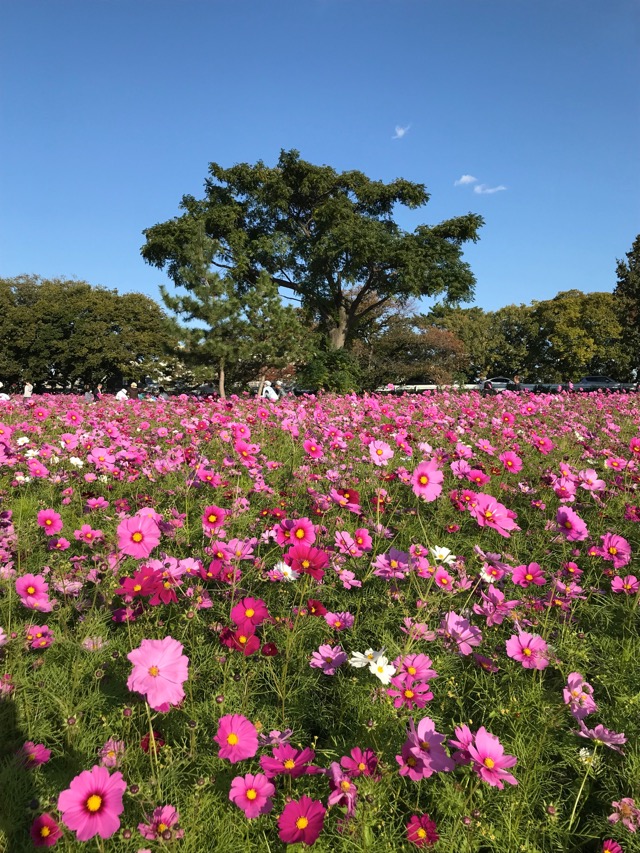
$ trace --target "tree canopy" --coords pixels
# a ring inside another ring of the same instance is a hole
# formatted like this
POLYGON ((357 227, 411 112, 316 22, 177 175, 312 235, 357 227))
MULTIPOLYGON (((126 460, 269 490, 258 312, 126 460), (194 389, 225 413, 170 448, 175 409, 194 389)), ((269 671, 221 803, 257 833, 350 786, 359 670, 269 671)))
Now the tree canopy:
POLYGON ((136 378, 150 374, 175 338, 175 328, 158 304, 148 297, 137 293, 119 294, 115 291, 93 286, 84 281, 61 279, 43 279, 37 276, 24 275, 9 279, 0 279, 0 375, 5 383, 19 382, 29 378, 33 382, 50 382, 65 385, 76 382, 94 383, 106 377, 122 376, 136 378))
POLYGON ((181 201, 182 215, 144 230, 146 241, 140 252, 148 263, 166 269, 174 284, 192 290, 205 279, 201 272, 201 254, 194 250, 193 225, 201 222, 214 250, 209 270, 232 282, 235 292, 242 295, 257 287, 263 276, 298 300, 335 349, 346 346, 355 338, 361 325, 376 311, 392 300, 400 305, 418 296, 439 296, 454 303, 472 298, 475 280, 468 264, 461 258, 464 243, 477 240, 483 218, 471 213, 432 226, 419 225, 411 232, 403 231, 393 218, 398 204, 411 209, 423 207, 430 199, 424 185, 400 179, 387 183, 372 180, 359 171, 336 172, 332 167, 314 165, 301 159, 297 151, 282 151, 276 166, 242 163, 226 169, 212 162, 203 200, 186 194, 181 201))
POLYGON ((633 350, 633 361, 636 368, 640 367, 639 357, 640 347, 640 233, 635 239, 631 249, 626 255, 626 260, 618 260, 616 268, 617 282, 614 292, 618 316, 628 348, 633 350))

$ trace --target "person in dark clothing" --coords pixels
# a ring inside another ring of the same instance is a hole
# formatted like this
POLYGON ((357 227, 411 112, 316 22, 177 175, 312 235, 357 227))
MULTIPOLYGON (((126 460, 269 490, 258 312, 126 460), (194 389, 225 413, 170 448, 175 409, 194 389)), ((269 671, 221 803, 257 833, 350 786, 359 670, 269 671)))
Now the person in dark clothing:
POLYGON ((137 383, 132 382, 129 389, 129 399, 137 400, 139 397, 139 393, 137 383))

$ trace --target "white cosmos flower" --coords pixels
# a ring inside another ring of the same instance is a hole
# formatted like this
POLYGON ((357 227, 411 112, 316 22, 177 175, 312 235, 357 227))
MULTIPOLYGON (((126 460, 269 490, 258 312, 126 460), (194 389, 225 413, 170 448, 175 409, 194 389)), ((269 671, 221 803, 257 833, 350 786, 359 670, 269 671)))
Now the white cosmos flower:
POLYGON ((24 446, 24 445, 29 443, 29 438, 26 436, 21 436, 16 440, 16 444, 19 446, 24 446))
POLYGON ((372 661, 369 666, 369 671, 375 675, 384 685, 388 685, 392 677, 394 676, 396 669, 388 660, 385 656, 381 655, 376 661, 372 661))
POLYGON ((356 668, 363 668, 375 662, 383 655, 384 649, 377 651, 370 648, 363 653, 354 652, 349 660, 350 665, 356 668))
POLYGON ((84 467, 84 463, 83 460, 78 457, 74 456, 73 456, 69 458, 69 463, 75 467, 80 468, 84 467))
POLYGON ((300 573, 294 570, 283 561, 279 561, 274 567, 272 571, 275 575, 285 581, 289 582, 297 580, 300 576, 300 573))
POLYGON ((29 458, 33 458, 39 455, 39 450, 35 448, 31 448, 25 452, 25 457, 29 458))
POLYGON ((439 546, 436 546, 429 549, 434 559, 445 564, 450 565, 454 562, 456 558, 448 548, 439 546))

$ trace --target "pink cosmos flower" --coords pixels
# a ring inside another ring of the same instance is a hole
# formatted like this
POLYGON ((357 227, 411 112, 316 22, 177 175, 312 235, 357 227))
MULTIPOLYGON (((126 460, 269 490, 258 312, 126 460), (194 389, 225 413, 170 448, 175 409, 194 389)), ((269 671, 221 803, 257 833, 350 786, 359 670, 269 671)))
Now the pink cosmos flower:
POLYGON ((260 764, 267 777, 271 779, 278 775, 287 775, 295 778, 308 773, 310 769, 309 764, 315 757, 314 749, 308 748, 297 750, 288 743, 273 747, 273 757, 261 755, 260 764))
POLYGON ((601 853, 624 853, 623 848, 615 840, 609 839, 603 842, 602 850, 601 853))
POLYGON ((426 502, 431 502, 435 501, 442 491, 442 484, 444 477, 444 473, 439 468, 436 460, 432 460, 428 462, 421 462, 416 468, 411 476, 412 491, 419 497, 426 502))
POLYGON ((437 677, 437 672, 431 668, 433 663, 430 658, 426 655, 420 653, 416 654, 411 654, 396 658, 393 663, 397 670, 398 675, 405 674, 413 678, 423 681, 427 681, 437 677))
POLYGON ((413 719, 409 719, 409 730, 407 742, 411 751, 422 763, 422 777, 427 778, 437 772, 451 772, 454 768, 454 762, 447 754, 443 744, 445 736, 436 731, 434 721, 428 717, 424 717, 415 725, 413 719))
POLYGON ((505 770, 514 766, 517 762, 517 757, 510 755, 505 755, 504 750, 498 738, 481 727, 475 735, 474 742, 467 748, 473 764, 473 768, 480 778, 492 786, 503 790, 504 782, 514 785, 518 784, 517 780, 505 770))
POLYGON ((558 509, 556 516, 556 521, 558 525, 558 531, 569 541, 584 541, 589 535, 585 522, 572 510, 568 506, 563 506, 558 509))
POLYGON ((630 832, 635 833, 640 827, 640 808, 636 807, 634 799, 625 797, 618 801, 612 802, 612 806, 615 810, 608 818, 609 823, 614 824, 621 822, 630 832))
POLYGON ((324 619, 328 626, 334 630, 339 631, 346 630, 354 626, 354 616, 348 612, 340 612, 336 613, 328 612, 324 615, 324 619))
POLYGON ((474 507, 470 508, 470 513, 481 527, 489 527, 495 530, 502 536, 506 538, 510 537, 509 531, 520 529, 513 518, 515 514, 510 512, 505 506, 496 500, 493 496, 483 493, 479 493, 476 497, 476 502, 474 507))
POLYGON ((571 714, 579 721, 597 710, 597 706, 592 697, 593 689, 590 684, 584 681, 583 676, 577 672, 571 672, 568 677, 566 686, 563 691, 564 702, 570 706, 571 714))
POLYGON ((156 522, 149 517, 136 515, 132 517, 124 519, 117 528, 118 540, 118 548, 122 553, 137 559, 146 559, 152 551, 160 542, 160 531, 156 522))
POLYGON ((406 826, 407 836, 408 841, 418 847, 426 847, 434 845, 439 839, 435 823, 427 813, 422 815, 413 815, 410 819, 406 826))
POLYGON ((97 529, 93 529, 90 524, 83 524, 80 529, 74 531, 74 536, 77 541, 81 541, 91 546, 95 545, 103 539, 103 532, 97 529))
POLYGON ((189 658, 182 654, 184 646, 168 635, 161 640, 144 639, 139 647, 128 654, 127 658, 135 665, 127 682, 128 689, 143 694, 151 708, 160 712, 168 712, 171 706, 179 705, 184 698, 183 682, 187 680, 189 658))
POLYGON ((471 654, 473 647, 480 645, 482 641, 482 634, 479 628, 470 624, 470 622, 452 611, 446 614, 438 630, 439 635, 456 643, 460 654, 465 655, 471 654))
POLYGON ((225 715, 220 718, 217 734, 213 739, 220 747, 218 754, 220 758, 229 760, 233 764, 245 759, 254 757, 258 749, 258 735, 255 726, 243 715, 236 714, 232 715, 225 715))
POLYGON ((18 754, 21 761, 27 769, 32 769, 48 762, 52 752, 41 744, 36 744, 28 740, 21 748, 18 754))
POLYGON ((33 822, 30 829, 30 833, 32 841, 35 847, 53 847, 62 836, 62 832, 57 823, 50 814, 46 813, 37 817, 33 822))
POLYGON ((44 531, 48 537, 57 533, 62 529, 63 525, 61 516, 52 509, 46 509, 39 512, 37 516, 37 523, 44 531))
POLYGON ((544 585, 546 581, 541 568, 537 563, 534 562, 527 565, 520 565, 514 568, 511 578, 513 583, 525 588, 531 585, 544 585))
POLYGON ((302 542, 298 542, 285 553, 283 557, 285 563, 298 573, 305 573, 317 580, 322 580, 324 574, 324 570, 329 564, 328 554, 324 551, 302 542))
POLYGON ((388 462, 394 455, 393 451, 387 443, 383 441, 378 440, 370 443, 368 447, 369 453, 371 460, 376 466, 381 467, 386 466, 388 462))
POLYGON ((125 753, 125 742, 112 739, 109 739, 100 750, 99 755, 102 766, 107 767, 118 767, 125 753))
POLYGON ((428 683, 413 678, 405 674, 393 676, 390 680, 392 687, 388 688, 386 692, 394 701, 394 707, 398 709, 404 707, 408 709, 423 708, 433 698, 433 694, 428 683))
POLYGON ((542 637, 524 632, 522 632, 517 635, 513 635, 510 639, 506 641, 506 648, 508 656, 513 659, 520 662, 524 668, 532 668, 541 670, 548 666, 547 648, 547 644, 542 637))
POLYGON ((79 841, 86 841, 97 835, 104 839, 111 837, 120 827, 119 817, 123 810, 123 794, 127 786, 120 771, 110 775, 107 769, 96 765, 91 770, 82 772, 72 780, 69 788, 59 794, 57 807, 61 814, 63 823, 71 830, 76 832, 79 841))
POLYGON ((175 808, 171 805, 165 805, 154 810, 151 820, 148 824, 142 823, 138 823, 138 830, 143 837, 148 840, 157 840, 161 842, 165 840, 181 839, 184 835, 184 830, 180 829, 172 829, 179 823, 179 815, 175 808), (171 839, 167 839, 167 832, 171 834, 171 839))
POLYGON ((264 774, 248 774, 244 776, 237 776, 232 780, 229 799, 242 809, 249 820, 270 812, 274 806, 271 797, 275 795, 275 787, 264 774))
POLYGON ((522 469, 523 465, 521 458, 511 451, 506 451, 499 455, 498 459, 502 462, 505 469, 513 473, 517 473, 522 469))
POLYGON ((278 820, 279 834, 280 840, 287 844, 302 843, 312 847, 323 828, 326 810, 322 803, 304 795, 298 800, 293 800, 286 805, 278 820))
POLYGON ((340 764, 349 775, 354 778, 361 776, 369 776, 378 778, 378 758, 374 751, 370 749, 361 750, 359 747, 354 747, 351 751, 349 756, 343 756, 340 760, 340 764))
POLYGON ((313 668, 320 668, 325 675, 334 675, 339 667, 348 661, 348 656, 339 645, 334 647, 324 643, 324 645, 319 646, 318 650, 313 653, 309 664, 313 668))
POLYGON ((202 520, 203 528, 206 533, 210 533, 222 526, 227 515, 227 510, 213 505, 205 507, 202 516, 202 520))
POLYGON ((53 643, 55 638, 53 632, 49 629, 48 625, 34 625, 26 627, 26 639, 31 649, 38 650, 50 647, 53 643))
POLYGON ((349 818, 354 814, 358 796, 358 791, 357 787, 351 778, 343 769, 338 762, 332 762, 326 774, 328 778, 330 787, 330 793, 326 804, 330 807, 336 805, 346 807, 346 817, 349 818))
POLYGON ((270 616, 264 600, 251 597, 246 597, 242 599, 232 608, 230 616, 232 621, 237 625, 239 629, 244 630, 251 627, 250 634, 270 616))
POLYGON ((474 735, 466 724, 464 724, 454 729, 457 740, 452 738, 448 742, 450 746, 456 747, 456 751, 452 754, 452 758, 455 763, 459 765, 467 765, 471 763, 472 759, 469 750, 474 741, 474 735))
POLYGON ((613 566, 615 570, 622 568, 630 562, 632 553, 629 543, 624 537, 611 533, 607 533, 601 537, 603 543, 598 552, 604 560, 613 562, 613 566))
POLYGON ((29 609, 33 609, 42 612, 50 612, 53 608, 53 604, 48 597, 48 591, 49 587, 43 575, 26 574, 16 580, 15 585, 16 592, 21 599, 21 603, 29 609))
POLYGON ((589 739, 600 745, 604 745, 617 752, 623 754, 620 748, 627 740, 624 733, 617 733, 607 729, 601 724, 592 729, 588 729, 582 720, 580 720, 580 731, 575 733, 584 738, 589 739))
POLYGON ((617 593, 624 593, 628 595, 635 595, 638 591, 640 587, 640 582, 636 576, 632 575, 628 575, 623 578, 617 576, 612 579, 611 586, 612 592, 617 593))
POLYGON ((322 458, 324 452, 322 447, 319 443, 315 442, 310 439, 308 439, 303 442, 303 448, 309 457, 316 460, 322 458))

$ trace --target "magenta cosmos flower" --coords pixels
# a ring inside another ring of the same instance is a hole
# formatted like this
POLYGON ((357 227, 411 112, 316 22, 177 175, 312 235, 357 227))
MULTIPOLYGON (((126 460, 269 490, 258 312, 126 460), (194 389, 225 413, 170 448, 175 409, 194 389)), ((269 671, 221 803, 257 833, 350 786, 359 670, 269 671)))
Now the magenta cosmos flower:
POLYGON ((150 707, 159 712, 167 712, 171 706, 180 704, 184 697, 183 682, 187 680, 189 658, 182 654, 183 645, 168 635, 161 640, 143 640, 140 646, 126 656, 135 665, 127 683, 127 689, 144 694, 150 707))
POLYGON ((435 823, 427 813, 421 816, 413 815, 407 824, 407 840, 411 843, 418 847, 425 847, 434 845, 439 839, 435 823))
POLYGON ((323 827, 326 810, 322 803, 303 795, 300 800, 288 802, 278 820, 279 834, 280 839, 286 844, 303 843, 309 846, 313 845, 317 839, 323 827))
POLYGON ((271 798, 275 795, 275 787, 264 774, 247 774, 243 776, 237 776, 232 780, 229 799, 242 809, 249 820, 270 812, 274 806, 271 798))
POLYGON ((613 562, 613 566, 616 571, 629 563, 631 559, 631 548, 628 542, 624 537, 611 533, 608 533, 601 537, 603 543, 599 551, 600 554, 605 560, 613 562))
POLYGON ((617 576, 612 579, 611 586, 612 593, 624 593, 628 595, 635 595, 640 587, 640 583, 637 577, 633 575, 628 575, 623 578, 617 576))
POLYGON ((217 528, 221 527, 227 514, 226 510, 211 504, 210 506, 205 507, 202 517, 203 528, 207 533, 215 531, 217 528))
POLYGON ((335 675, 338 668, 348 660, 348 656, 339 645, 334 647, 326 644, 320 646, 312 655, 310 662, 310 667, 321 669, 325 675, 335 675))
POLYGON ((603 841, 602 853, 623 853, 623 848, 615 840, 610 839, 603 841))
POLYGON ((218 731, 213 740, 219 744, 219 757, 228 760, 233 764, 245 759, 254 757, 258 749, 258 735, 255 726, 243 715, 236 714, 220 717, 218 731))
POLYGON ((136 516, 124 519, 117 528, 118 540, 118 549, 123 553, 136 559, 145 559, 160 542, 160 529, 154 520, 146 516, 136 516))
POLYGON ((37 516, 37 523, 44 531, 47 536, 53 535, 59 532, 63 526, 62 520, 60 515, 52 509, 46 509, 39 512, 37 516))
POLYGON ((473 764, 473 768, 480 778, 492 786, 503 790, 505 781, 513 785, 518 785, 517 779, 506 771, 517 763, 517 757, 510 755, 505 755, 504 750, 498 738, 481 727, 475 735, 474 742, 468 746, 468 752, 473 764))
POLYGON ((442 491, 442 483, 444 478, 444 474, 438 467, 437 460, 432 460, 428 462, 421 462, 416 468, 411 476, 412 491, 419 497, 426 502, 430 502, 435 501, 442 491))
POLYGON ((62 836, 62 833, 56 821, 52 818, 50 814, 46 813, 37 817, 33 822, 30 829, 30 833, 32 841, 35 847, 53 847, 62 836))
POLYGON ((60 793, 57 806, 62 816, 62 821, 70 830, 75 831, 79 841, 86 841, 97 835, 104 839, 111 837, 120 827, 119 816, 124 809, 122 799, 127 785, 119 771, 111 775, 106 768, 95 766, 89 771, 83 771, 73 779, 68 789, 60 793))
POLYGON ((559 532, 569 541, 583 541, 589 536, 585 522, 572 510, 568 506, 563 506, 558 509, 556 517, 559 532))
POLYGON ((42 744, 36 744, 28 740, 19 751, 18 756, 26 768, 32 769, 48 762, 52 752, 42 744))
POLYGON ((548 666, 547 648, 547 644, 542 637, 524 632, 522 632, 517 635, 513 635, 510 639, 506 641, 506 650, 509 657, 521 663, 524 668, 532 668, 541 670, 548 666))

